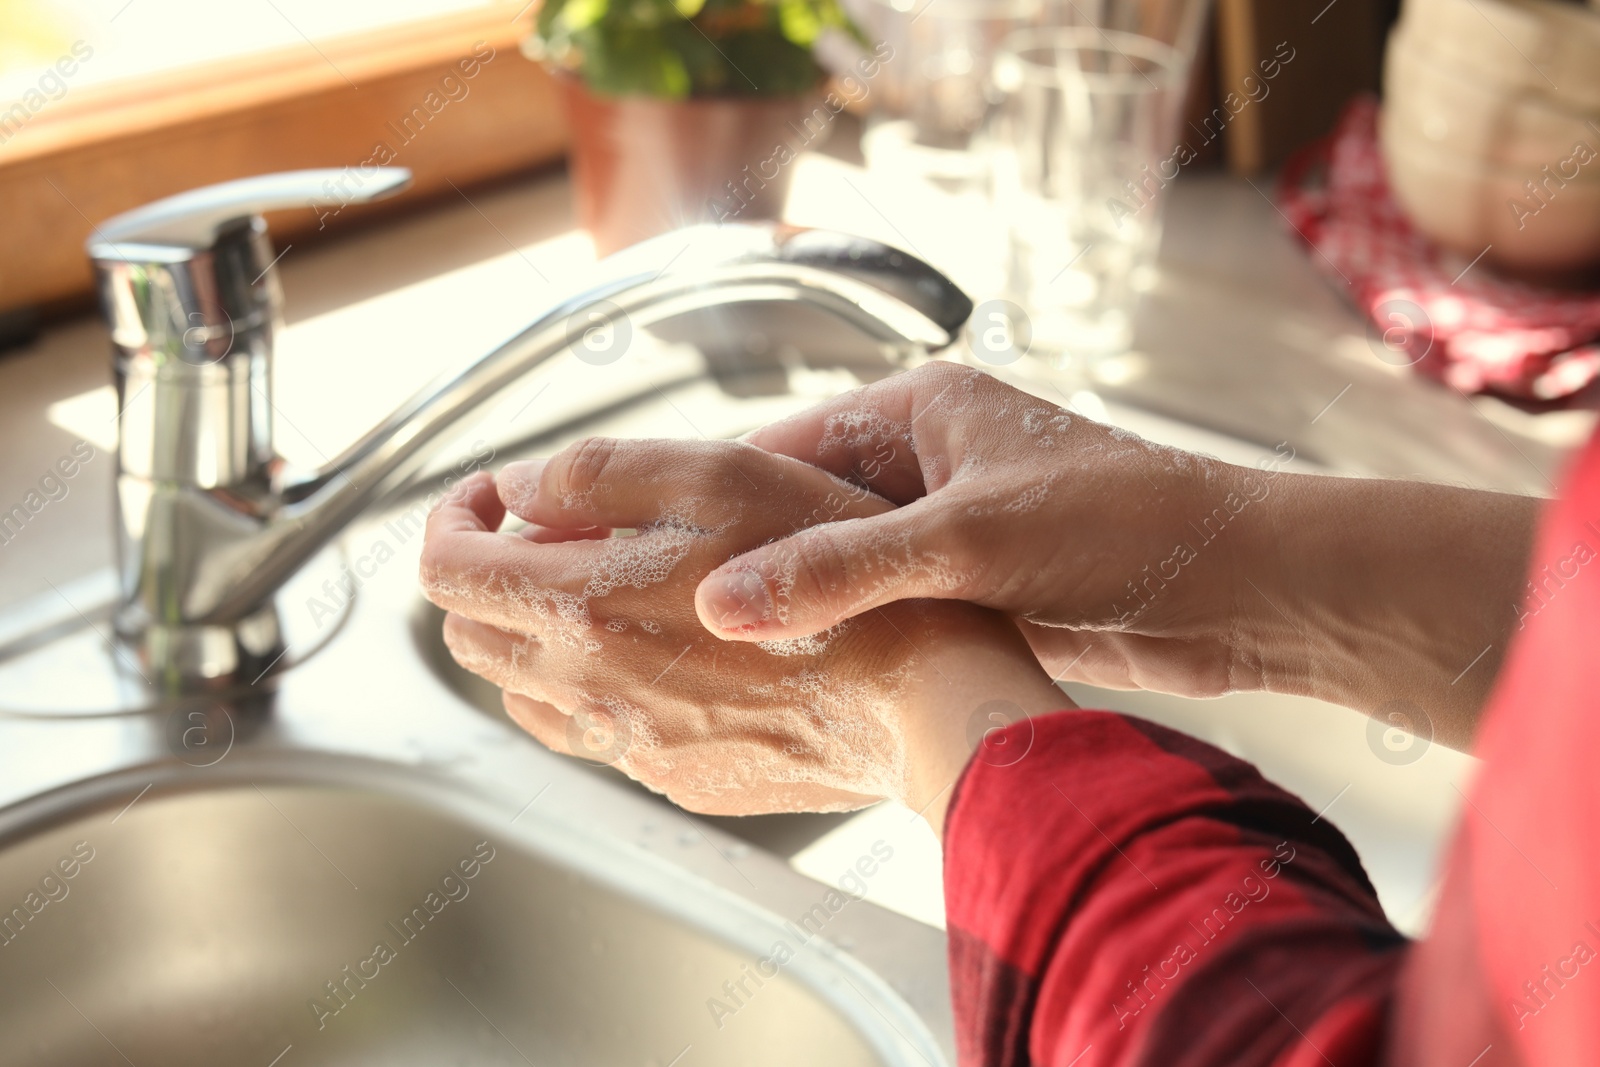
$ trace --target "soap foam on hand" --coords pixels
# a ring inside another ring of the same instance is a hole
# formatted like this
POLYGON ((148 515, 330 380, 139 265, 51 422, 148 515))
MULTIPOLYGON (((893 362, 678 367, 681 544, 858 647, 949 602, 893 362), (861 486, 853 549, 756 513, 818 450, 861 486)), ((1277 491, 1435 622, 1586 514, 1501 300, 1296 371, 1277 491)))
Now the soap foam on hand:
MULTIPOLYGON (((905 662, 857 666, 849 644, 856 622, 803 638, 760 644, 721 641, 704 630, 694 609, 695 586, 715 565, 752 545, 738 539, 733 521, 712 527, 695 520, 706 509, 699 500, 686 499, 633 536, 564 544, 564 559, 577 547, 586 563, 562 582, 536 570, 499 570, 456 592, 462 599, 509 609, 526 620, 522 638, 497 641, 492 649, 451 646, 463 665, 572 716, 579 737, 623 739, 614 761, 620 769, 692 808, 703 810, 848 810, 907 791, 905 742, 895 708, 913 669, 905 662)), ((816 509, 812 496, 840 492, 835 481, 820 475, 814 493, 786 483, 758 520, 771 527, 774 509, 792 510, 789 528, 799 529, 816 509)), ((909 550, 881 549, 887 571, 911 565, 909 550)), ((849 495, 843 513, 882 505, 860 492, 849 495)), ((792 587, 792 575, 776 584, 792 587)))
POLYGON ((788 638, 763 640, 754 643, 760 648, 774 655, 787 657, 802 656, 819 656, 824 653, 833 637, 842 632, 849 623, 847 621, 814 634, 788 638))
POLYGON ((1069 415, 1057 406, 1056 408, 1033 408, 1024 413, 1022 427, 1024 433, 1036 437, 1038 446, 1042 448, 1053 448, 1057 439, 1071 427, 1072 421, 1069 415))
POLYGON ((826 419, 819 445, 819 455, 825 455, 840 448, 857 449, 911 440, 911 427, 909 423, 892 421, 876 409, 865 408, 835 413, 826 419))

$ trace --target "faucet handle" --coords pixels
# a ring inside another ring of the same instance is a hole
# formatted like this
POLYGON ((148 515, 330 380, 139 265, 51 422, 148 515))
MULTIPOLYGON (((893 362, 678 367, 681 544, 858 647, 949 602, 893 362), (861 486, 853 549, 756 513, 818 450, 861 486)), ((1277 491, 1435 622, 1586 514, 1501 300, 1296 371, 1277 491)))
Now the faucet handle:
POLYGON ((270 403, 272 353, 281 318, 282 295, 263 212, 288 207, 340 204, 381 198, 407 186, 412 174, 401 167, 356 171, 347 168, 294 171, 253 177, 191 190, 118 215, 96 227, 86 247, 94 265, 103 313, 112 333, 114 379, 118 389, 120 470, 125 480, 202 488, 258 488, 267 483, 275 460, 270 403), (153 398, 135 406, 129 402, 148 388, 153 398))
POLYGON ((377 200, 403 190, 411 181, 409 169, 378 167, 369 178, 361 176, 350 186, 351 169, 312 169, 255 176, 194 189, 140 207, 102 222, 86 245, 90 256, 97 261, 143 261, 150 257, 148 246, 124 249, 122 245, 142 246, 157 245, 200 250, 212 247, 220 231, 230 223, 274 210, 299 206, 315 207, 377 200))

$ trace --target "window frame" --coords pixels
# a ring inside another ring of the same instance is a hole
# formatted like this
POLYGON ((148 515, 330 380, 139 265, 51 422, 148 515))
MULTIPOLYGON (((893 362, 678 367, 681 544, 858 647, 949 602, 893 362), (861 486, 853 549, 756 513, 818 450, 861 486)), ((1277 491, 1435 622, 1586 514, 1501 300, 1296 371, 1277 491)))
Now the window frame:
POLYGON ((92 293, 93 277, 82 248, 95 223, 144 203, 194 187, 260 173, 311 167, 357 166, 374 159, 413 169, 414 186, 396 200, 330 215, 307 209, 275 213, 271 220, 278 243, 312 239, 375 212, 405 210, 406 203, 561 159, 568 137, 552 77, 517 50, 532 24, 531 5, 498 0, 483 7, 348 36, 189 66, 129 82, 77 87, 39 112, 0 148, 0 200, 9 215, 0 230, 0 310, 81 308, 92 293), (406 117, 427 115, 426 126, 406 117))

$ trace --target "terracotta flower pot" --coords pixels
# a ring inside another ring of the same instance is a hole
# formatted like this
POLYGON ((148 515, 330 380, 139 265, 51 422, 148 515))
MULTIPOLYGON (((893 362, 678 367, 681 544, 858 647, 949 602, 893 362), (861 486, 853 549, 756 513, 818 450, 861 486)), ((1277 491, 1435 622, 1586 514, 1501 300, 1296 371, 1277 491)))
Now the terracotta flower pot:
POLYGON ((789 189, 794 159, 802 149, 819 145, 830 133, 834 114, 823 104, 822 90, 790 97, 718 97, 675 101, 644 97, 607 97, 593 93, 576 77, 559 75, 560 84, 572 137, 570 166, 578 218, 602 256, 669 230, 699 222, 742 221, 779 218, 789 189))

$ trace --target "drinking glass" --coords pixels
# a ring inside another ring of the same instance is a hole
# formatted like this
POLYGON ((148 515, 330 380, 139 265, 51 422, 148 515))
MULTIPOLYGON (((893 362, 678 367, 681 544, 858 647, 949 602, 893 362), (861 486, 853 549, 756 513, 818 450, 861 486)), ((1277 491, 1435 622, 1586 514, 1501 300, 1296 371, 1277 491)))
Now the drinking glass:
POLYGON ((984 160, 969 151, 973 137, 984 122, 992 89, 992 63, 1004 40, 1015 30, 1040 24, 1046 0, 866 0, 861 19, 869 35, 892 49, 892 57, 883 63, 870 123, 862 144, 869 167, 929 181, 949 192, 979 191, 985 183, 984 160))
MULTIPOLYGON (((1185 17, 1172 20, 1162 39, 1128 30, 1085 24, 1019 31, 1008 37, 994 61, 992 79, 996 95, 985 136, 995 208, 1007 234, 1006 302, 1012 345, 1020 345, 1060 366, 1128 348, 1139 295, 1153 280, 1165 192, 1184 162, 1178 134, 1196 28, 1193 4, 1165 4, 1185 17)), ((1146 12, 1164 5, 1146 2, 1097 4, 1106 12, 1146 12)))

